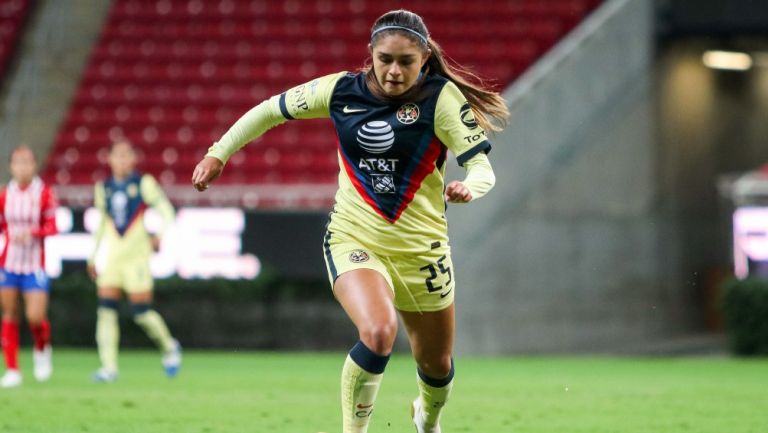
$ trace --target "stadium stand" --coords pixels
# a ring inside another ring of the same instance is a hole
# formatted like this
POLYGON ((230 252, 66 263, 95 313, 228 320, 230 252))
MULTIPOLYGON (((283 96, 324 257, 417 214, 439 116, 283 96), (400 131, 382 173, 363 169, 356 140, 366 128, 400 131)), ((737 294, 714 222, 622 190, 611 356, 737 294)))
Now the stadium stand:
POLYGON ((0 0, 0 81, 1 81, 17 44, 18 38, 24 25, 27 14, 31 6, 31 0, 0 0))
MULTIPOLYGON (((261 100, 314 77, 338 71, 358 69, 367 55, 367 43, 371 24, 382 12, 404 6, 400 2, 389 0, 370 2, 359 0, 272 1, 262 0, 117 0, 111 10, 48 159, 44 178, 59 185, 84 185, 104 176, 105 146, 113 140, 125 137, 140 148, 140 166, 167 184, 186 184, 196 163, 208 148, 239 116, 261 100)), ((469 7, 463 0, 415 1, 407 6, 423 16, 431 31, 449 55, 461 63, 472 67, 480 76, 491 77, 502 89, 552 46, 598 4, 600 0, 526 0, 487 2, 481 7, 469 7), (483 18, 491 15, 498 19, 490 21, 483 18)), ((326 186, 335 184, 338 171, 334 133, 329 121, 295 121, 269 132, 234 157, 218 183, 297 187, 326 186)))

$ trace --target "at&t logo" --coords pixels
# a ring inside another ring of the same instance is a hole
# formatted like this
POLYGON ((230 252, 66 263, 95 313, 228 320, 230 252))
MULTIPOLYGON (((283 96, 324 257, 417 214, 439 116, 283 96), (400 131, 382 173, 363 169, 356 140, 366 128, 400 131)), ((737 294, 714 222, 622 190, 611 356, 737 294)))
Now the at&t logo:
POLYGON ((391 148, 394 142, 394 133, 392 128, 386 121, 370 121, 357 131, 357 141, 363 150, 375 154, 380 154, 385 152, 391 148))

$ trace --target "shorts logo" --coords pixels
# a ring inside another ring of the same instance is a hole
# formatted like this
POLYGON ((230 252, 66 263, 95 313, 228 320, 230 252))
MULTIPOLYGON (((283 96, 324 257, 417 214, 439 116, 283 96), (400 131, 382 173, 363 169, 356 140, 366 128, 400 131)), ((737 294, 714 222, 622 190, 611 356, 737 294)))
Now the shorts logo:
POLYGON ((46 288, 48 284, 48 278, 44 271, 40 270, 37 270, 34 274, 34 278, 36 283, 39 288, 46 288))
POLYGON ((406 125, 411 124, 417 121, 419 117, 419 109, 417 105, 412 103, 408 103, 400 107, 396 113, 396 117, 398 121, 406 125))
POLYGON ((395 186, 393 176, 390 174, 372 174, 372 180, 374 193, 381 194, 395 193, 395 186))
POLYGON ((461 121, 467 128, 472 129, 477 128, 478 124, 471 109, 469 102, 465 102, 462 106, 460 110, 460 117, 461 121))
POLYGON ((365 124, 362 128, 358 130, 357 137, 357 141, 362 149, 370 153, 376 154, 380 154, 385 152, 391 148, 394 142, 394 133, 392 128, 386 121, 372 121, 365 124))
POLYGON ((351 263, 361 263, 365 262, 369 260, 369 256, 365 251, 361 250, 355 250, 350 253, 349 259, 351 263))

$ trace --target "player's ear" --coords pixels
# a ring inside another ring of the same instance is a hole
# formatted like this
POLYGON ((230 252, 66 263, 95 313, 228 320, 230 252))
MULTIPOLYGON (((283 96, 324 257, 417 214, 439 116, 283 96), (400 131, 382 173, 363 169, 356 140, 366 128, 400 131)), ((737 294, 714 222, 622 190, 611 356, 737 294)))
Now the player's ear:
POLYGON ((421 65, 422 69, 424 66, 427 62, 432 54, 432 50, 428 48, 425 53, 422 60, 421 65))
POLYGON ((372 52, 373 48, 371 43, 368 44, 368 48, 369 54, 373 55, 372 54, 372 52))

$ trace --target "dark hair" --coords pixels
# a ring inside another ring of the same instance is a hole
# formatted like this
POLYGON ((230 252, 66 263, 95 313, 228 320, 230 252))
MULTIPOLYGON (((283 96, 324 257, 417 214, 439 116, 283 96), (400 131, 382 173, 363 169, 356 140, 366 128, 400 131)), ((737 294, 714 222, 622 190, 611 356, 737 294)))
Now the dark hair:
POLYGON ((131 151, 135 153, 137 151, 136 150, 133 144, 129 141, 125 139, 119 139, 114 141, 110 144, 108 148, 110 153, 114 151, 115 147, 120 146, 128 146, 128 147, 131 151))
POLYGON ((424 51, 431 50, 431 54, 426 64, 422 78, 410 89, 396 98, 387 97, 375 76, 375 71, 369 66, 366 71, 366 80, 372 92, 381 98, 391 100, 416 99, 421 90, 421 84, 429 74, 439 74, 451 81, 457 86, 469 103, 478 124, 486 130, 498 131, 502 128, 494 123, 492 119, 504 126, 509 115, 509 111, 504 100, 497 92, 487 89, 483 80, 466 68, 448 59, 437 42, 430 37, 426 26, 420 16, 412 12, 400 9, 388 12, 377 19, 372 28, 371 46, 374 46, 381 37, 396 33, 408 38, 418 44, 424 51), (404 29, 393 28, 379 29, 391 26, 404 29))

